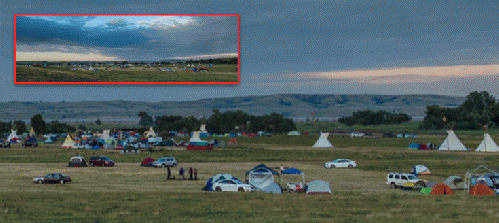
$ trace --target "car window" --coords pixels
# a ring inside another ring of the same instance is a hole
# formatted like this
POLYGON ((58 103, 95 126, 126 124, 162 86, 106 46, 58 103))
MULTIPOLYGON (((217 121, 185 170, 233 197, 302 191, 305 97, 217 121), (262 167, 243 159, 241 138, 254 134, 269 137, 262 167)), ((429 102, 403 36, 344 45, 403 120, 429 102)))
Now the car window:
POLYGON ((407 177, 411 180, 416 179, 416 176, 412 175, 410 175, 407 177))
POLYGON ((392 178, 393 178, 393 175, 391 174, 387 177, 392 178))
POLYGON ((405 176, 402 176, 402 180, 407 180, 409 179, 405 176))
POLYGON ((395 179, 400 179, 400 176, 399 175, 395 175, 395 179))

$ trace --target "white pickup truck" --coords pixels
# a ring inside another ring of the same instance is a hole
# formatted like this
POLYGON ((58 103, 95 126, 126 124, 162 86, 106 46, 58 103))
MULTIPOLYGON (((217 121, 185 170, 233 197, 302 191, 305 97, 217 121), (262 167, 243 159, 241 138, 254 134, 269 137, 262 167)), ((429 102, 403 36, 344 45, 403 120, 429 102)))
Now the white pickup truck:
POLYGON ((423 180, 417 178, 414 174, 407 173, 403 173, 393 172, 387 175, 387 180, 386 184, 390 185, 392 189, 398 188, 396 187, 401 187, 407 182, 416 184, 418 182, 423 180))

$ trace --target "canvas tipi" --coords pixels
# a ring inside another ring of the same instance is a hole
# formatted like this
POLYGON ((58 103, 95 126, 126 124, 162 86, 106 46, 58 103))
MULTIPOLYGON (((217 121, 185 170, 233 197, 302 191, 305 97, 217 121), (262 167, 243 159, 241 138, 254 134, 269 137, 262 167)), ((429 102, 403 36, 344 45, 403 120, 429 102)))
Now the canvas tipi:
POLYGON ((103 130, 103 133, 101 135, 101 139, 103 139, 105 141, 109 140, 111 138, 109 134, 110 130, 108 128, 107 130, 103 130))
POLYGON ((445 150, 462 151, 466 151, 467 149, 457 137, 455 134, 451 129, 449 132, 448 130, 448 135, 447 137, 444 141, 439 148, 439 150, 445 150))
POLYGON ((206 141, 201 140, 200 135, 200 131, 194 131, 192 136, 189 141, 190 142, 208 142, 206 141))
POLYGON ((488 133, 485 133, 484 135, 484 139, 481 143, 476 150, 478 152, 499 152, 499 147, 490 136, 488 133))
POLYGON ((10 135, 8 136, 7 141, 11 141, 13 139, 18 139, 21 137, 17 136, 16 130, 10 130, 12 131, 10 135))
POLYGON ((201 125, 200 130, 201 133, 208 133, 206 129, 206 125, 202 124, 204 125, 201 125))
POLYGON ((322 133, 321 131, 321 135, 320 137, 317 141, 312 147, 327 148, 332 148, 334 147, 328 140, 329 133, 322 133))
POLYGON ((149 137, 147 138, 152 137, 156 137, 157 135, 154 131, 152 127, 151 126, 149 131, 146 131, 146 137, 149 137))
POLYGON ((30 134, 28 135, 35 136, 36 135, 34 130, 32 126, 30 132, 30 134))
POLYGON ((74 148, 75 144, 74 140, 71 138, 69 134, 68 134, 64 142, 61 147, 64 148, 74 148))

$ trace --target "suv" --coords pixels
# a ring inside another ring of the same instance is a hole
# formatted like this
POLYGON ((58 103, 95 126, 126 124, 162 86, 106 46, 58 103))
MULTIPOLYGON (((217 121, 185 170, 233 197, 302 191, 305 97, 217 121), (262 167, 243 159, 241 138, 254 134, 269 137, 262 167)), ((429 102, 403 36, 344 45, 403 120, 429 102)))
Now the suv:
POLYGON ((177 160, 173 157, 163 157, 159 159, 158 160, 153 162, 152 165, 155 167, 163 167, 169 166, 176 167, 178 164, 177 160))
POLYGON ((394 189, 398 187, 403 187, 404 183, 409 182, 414 184, 421 180, 422 179, 418 179, 414 174, 406 173, 399 173, 397 172, 393 173, 394 172, 387 174, 387 180, 388 181, 385 183, 390 185, 392 189, 394 189))
POLYGON ((102 156, 94 156, 90 158, 89 163, 90 166, 114 166, 114 162, 110 159, 108 157, 102 156))

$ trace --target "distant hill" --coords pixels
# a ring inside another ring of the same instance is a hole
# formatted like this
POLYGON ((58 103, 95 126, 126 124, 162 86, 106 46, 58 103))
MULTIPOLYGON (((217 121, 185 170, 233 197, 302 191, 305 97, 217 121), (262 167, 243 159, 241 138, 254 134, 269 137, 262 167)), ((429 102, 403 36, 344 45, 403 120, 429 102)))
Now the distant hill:
POLYGON ((273 112, 280 113, 287 117, 310 117, 313 111, 316 117, 339 117, 349 115, 353 112, 366 109, 405 113, 414 116, 424 116, 425 107, 433 104, 445 107, 456 107, 465 101, 464 97, 432 95, 316 95, 294 94, 279 94, 267 96, 251 96, 209 99, 203 99, 195 101, 173 102, 149 102, 127 101, 122 100, 99 102, 92 101, 70 102, 6 102, 0 103, 0 107, 5 108, 0 111, 0 119, 4 121, 13 120, 28 120, 36 114, 42 114, 46 120, 57 119, 63 121, 67 119, 83 119, 91 117, 99 117, 104 118, 109 117, 136 118, 138 113, 142 111, 154 116, 171 115, 194 116, 198 117, 211 115, 213 109, 217 108, 222 112, 230 110, 241 110, 253 115, 261 115, 273 112))

